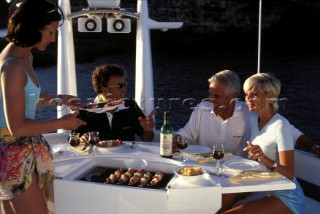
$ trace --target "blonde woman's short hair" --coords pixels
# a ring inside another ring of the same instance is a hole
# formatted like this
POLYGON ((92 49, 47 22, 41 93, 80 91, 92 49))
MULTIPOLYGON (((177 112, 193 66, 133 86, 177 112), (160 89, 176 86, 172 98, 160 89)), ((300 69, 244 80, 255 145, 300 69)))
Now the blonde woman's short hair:
POLYGON ((252 89, 254 87, 258 87, 264 91, 267 92, 272 92, 273 96, 272 99, 269 100, 270 106, 274 112, 278 111, 279 107, 279 106, 278 102, 281 89, 281 82, 272 75, 273 74, 267 73, 258 73, 251 76, 244 82, 243 89, 246 94, 248 89, 252 89))

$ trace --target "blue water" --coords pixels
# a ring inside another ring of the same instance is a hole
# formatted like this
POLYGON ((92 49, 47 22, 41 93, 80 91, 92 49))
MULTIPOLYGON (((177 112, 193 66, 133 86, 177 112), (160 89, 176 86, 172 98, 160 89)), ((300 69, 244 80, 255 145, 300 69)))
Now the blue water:
MULTIPOLYGON (((155 106, 157 106, 156 121, 156 129, 161 127, 163 120, 163 110, 171 110, 172 124, 175 130, 183 126, 189 119, 193 107, 203 99, 207 98, 208 86, 208 78, 216 72, 225 69, 230 69, 238 72, 242 82, 250 75, 255 73, 257 69, 257 59, 256 54, 252 52, 248 52, 229 50, 205 52, 197 51, 174 51, 170 50, 158 52, 153 51, 153 61, 155 106)), ((276 75, 282 81, 282 98, 287 98, 281 104, 280 113, 286 117, 292 123, 316 142, 320 142, 320 137, 318 133, 320 129, 320 118, 318 110, 320 106, 319 67, 320 69, 319 53, 303 51, 292 51, 278 53, 264 53, 261 62, 261 72, 270 72, 276 75)), ((118 53, 114 54, 102 56, 90 62, 77 65, 78 96, 83 99, 96 96, 92 88, 91 79, 92 70, 98 65, 105 63, 113 63, 123 65, 127 70, 127 74, 128 88, 127 97, 134 98, 134 77, 135 57, 133 53, 118 53)), ((44 68, 37 68, 37 75, 45 92, 56 92, 56 66, 51 66, 44 68)), ((51 119, 56 117, 56 110, 52 107, 43 107, 37 111, 37 117, 43 119, 51 119)))

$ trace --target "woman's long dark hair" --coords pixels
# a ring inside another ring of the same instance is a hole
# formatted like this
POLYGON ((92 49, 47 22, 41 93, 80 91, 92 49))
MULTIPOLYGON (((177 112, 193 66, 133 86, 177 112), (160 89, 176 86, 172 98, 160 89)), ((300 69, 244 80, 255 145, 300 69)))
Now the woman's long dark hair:
POLYGON ((46 25, 48 25, 54 21, 60 21, 63 19, 63 15, 61 11, 54 3, 46 0, 24 0, 17 8, 10 17, 8 25, 7 34, 5 37, 8 42, 13 42, 15 45, 23 47, 30 47, 36 44, 41 41, 41 30, 43 30, 46 25))

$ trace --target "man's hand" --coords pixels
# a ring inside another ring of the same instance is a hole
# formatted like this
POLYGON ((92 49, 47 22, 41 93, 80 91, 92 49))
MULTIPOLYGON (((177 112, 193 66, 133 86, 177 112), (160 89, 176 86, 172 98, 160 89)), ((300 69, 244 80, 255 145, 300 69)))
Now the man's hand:
POLYGON ((155 109, 145 118, 140 117, 137 119, 139 119, 141 127, 144 129, 144 132, 149 132, 153 131, 154 127, 153 115, 154 115, 156 111, 155 109))

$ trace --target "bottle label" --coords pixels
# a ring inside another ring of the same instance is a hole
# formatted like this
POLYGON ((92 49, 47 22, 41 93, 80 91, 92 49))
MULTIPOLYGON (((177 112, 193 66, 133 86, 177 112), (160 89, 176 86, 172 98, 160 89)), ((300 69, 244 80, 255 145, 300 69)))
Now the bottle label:
POLYGON ((172 141, 173 135, 171 134, 164 134, 160 133, 160 155, 163 156, 172 156, 172 141))

